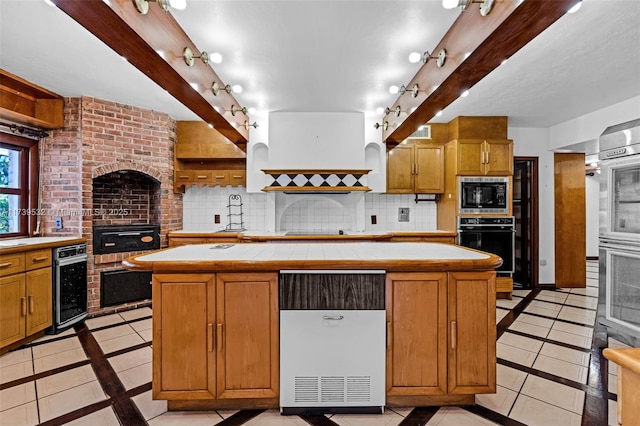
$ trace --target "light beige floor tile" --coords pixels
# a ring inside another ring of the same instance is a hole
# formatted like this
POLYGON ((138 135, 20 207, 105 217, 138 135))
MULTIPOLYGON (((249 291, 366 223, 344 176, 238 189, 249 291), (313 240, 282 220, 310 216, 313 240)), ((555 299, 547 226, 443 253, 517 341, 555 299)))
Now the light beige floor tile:
POLYGON ((617 402, 612 400, 608 400, 608 426, 618 426, 617 415, 617 402))
POLYGON ((515 321, 509 328, 509 330, 513 330, 517 331, 531 335, 540 337, 545 338, 549 332, 550 328, 548 327, 543 327, 535 325, 522 322, 515 321))
POLYGON ((4 411, 11 408, 36 400, 35 386, 34 382, 28 382, 23 384, 0 390, 0 411, 4 411))
POLYGON ((580 295, 570 294, 565 303, 568 305, 584 308, 593 309, 597 309, 598 301, 599 299, 580 295))
MULTIPOLYGON (((385 410, 384 414, 337 414, 331 417, 331 421, 332 421, 342 426, 396 426, 403 420, 402 416, 390 410, 385 410)), ((274 422, 270 423, 263 423, 266 425, 271 425, 276 426, 281 424, 284 425, 295 425, 293 424, 308 425, 303 420, 296 416, 297 419, 302 421, 304 423, 278 423, 277 417, 274 417, 274 422)), ((258 417, 254 418, 255 423, 248 422, 247 424, 263 426, 259 415, 258 417)))
POLYGON ((587 367, 589 366, 590 354, 588 353, 546 342, 545 341, 539 353, 554 358, 559 359, 587 367))
POLYGON ((512 292, 513 296, 515 296, 523 298, 527 296, 531 293, 531 290, 515 290, 512 292))
POLYGON ((524 311, 527 312, 534 314, 540 315, 551 318, 556 318, 560 311, 547 309, 537 306, 532 306, 530 305, 526 307, 524 311))
POLYGON ((54 418, 88 405, 98 402, 107 398, 98 381, 93 381, 45 397, 38 399, 38 403, 41 422, 47 421, 54 418))
POLYGON ((152 309, 148 307, 141 308, 130 310, 119 312, 119 313, 125 320, 129 321, 140 318, 152 316, 152 309))
POLYGON ((542 346, 543 342, 538 340, 508 332, 506 332, 498 339, 498 343, 500 343, 522 349, 532 352, 537 353, 542 346))
POLYGON ((150 318, 130 323, 130 326, 137 332, 143 331, 144 330, 148 330, 152 328, 152 319, 150 318))
POLYGON ((547 328, 551 328, 554 322, 554 320, 546 318, 542 318, 537 316, 531 315, 525 313, 521 313, 517 318, 515 322, 521 322, 547 328))
POLYGON ((530 352, 528 351, 511 346, 499 343, 497 343, 496 347, 497 353, 497 357, 506 360, 530 367, 532 366, 536 358, 537 353, 530 352))
POLYGON ((29 360, 24 362, 14 364, 6 366, 2 365, 0 367, 0 383, 6 383, 15 380, 33 375, 33 362, 29 360))
POLYGON ((535 298, 535 300, 541 300, 559 303, 564 303, 569 295, 569 293, 557 292, 559 291, 542 290, 535 298))
POLYGON ((527 378, 520 393, 548 403, 563 409, 582 415, 585 396, 585 392, 577 389, 530 374, 527 378))
POLYGON ((584 295, 592 297, 597 298, 599 290, 596 285, 595 287, 587 286, 589 287, 583 288, 576 288, 571 290, 571 293, 576 294, 584 295))
POLYGON ((496 374, 497 376, 497 384, 503 387, 505 387, 514 391, 519 392, 527 376, 527 373, 499 364, 497 364, 496 374))
POLYGON ((552 311, 558 311, 558 312, 562 309, 563 305, 561 305, 544 301, 537 300, 533 300, 528 306, 540 308, 552 311))
POLYGON ((538 355, 533 365, 533 368, 548 373, 584 384, 586 384, 588 373, 588 368, 562 360, 560 360, 543 355, 538 355))
POLYGON ((216 410, 217 413, 224 419, 226 419, 230 417, 238 412, 238 410, 216 410))
POLYGON ((477 404, 506 416, 508 415, 514 403, 518 393, 505 387, 497 386, 496 393, 494 394, 477 394, 475 398, 477 404))
POLYGON ((508 315, 510 311, 501 309, 496 309, 496 323, 499 323, 504 317, 508 315))
POLYGON ((67 425, 78 426, 115 426, 120 424, 116 415, 111 407, 107 407, 101 410, 67 423, 67 425))
POLYGON ((581 308, 573 307, 565 305, 566 306, 563 306, 561 310, 561 314, 563 313, 574 316, 585 316, 591 318, 595 321, 596 313, 596 312, 592 310, 589 310, 581 308))
POLYGON ((557 330, 586 337, 591 339, 593 335, 593 328, 591 327, 572 324, 560 321, 556 321, 552 327, 553 330, 557 330))
POLYGON ((99 343, 126 335, 135 333, 135 330, 131 326, 127 324, 122 325, 108 328, 97 331, 92 333, 95 340, 99 343))
POLYGON ((124 322, 124 318, 118 314, 109 314, 111 315, 100 316, 85 320, 85 323, 89 329, 93 330, 98 328, 120 323, 124 322))
POLYGON ((118 375, 119 378, 127 390, 131 389, 135 387, 143 385, 152 381, 152 363, 150 362, 145 364, 144 364, 119 372, 118 375))
POLYGON ((508 309, 512 309, 516 306, 521 302, 521 299, 517 298, 515 298, 511 300, 507 299, 497 299, 496 302, 496 306, 502 308, 508 309))
POLYGON ((138 332, 138 335, 146 342, 151 342, 153 337, 153 333, 152 329, 147 329, 149 330, 143 330, 138 332))
POLYGON ((413 410, 416 407, 393 407, 391 408, 387 407, 386 409, 390 410, 404 417, 408 416, 413 410))
POLYGON ((63 337, 71 336, 76 334, 75 329, 71 328, 68 329, 60 333, 53 335, 45 335, 33 341, 32 343, 39 343, 63 337))
POLYGON ((156 426, 208 426, 217 424, 225 420, 214 411, 175 411, 173 412, 167 412, 154 418, 149 421, 149 425, 156 426))
POLYGON ((571 345, 588 349, 591 347, 591 338, 586 337, 562 331, 554 330, 553 329, 548 333, 547 339, 571 345))
POLYGON ((32 347, 33 356, 35 360, 36 359, 44 357, 82 347, 79 338, 75 337, 66 338, 58 341, 50 342, 40 345, 32 347))
POLYGON ((618 392, 618 376, 610 374, 608 376, 608 390, 610 393, 617 394, 618 392))
POLYGON ((533 398, 520 394, 517 399, 511 412, 509 417, 530 426, 581 426, 581 416, 577 414, 533 398))
POLYGON ((31 348, 27 348, 9 352, 0 356, 0 369, 11 365, 28 361, 32 361, 32 353, 31 348))
POLYGON ((36 374, 59 367, 75 363, 81 361, 86 360, 87 356, 82 348, 77 348, 67 351, 58 353, 40 358, 34 359, 34 370, 36 374))
POLYGON ((458 407, 443 407, 433 416, 427 424, 427 426, 482 426, 495 425, 495 423, 478 416, 458 407))
POLYGON ((560 312, 557 318, 562 320, 567 321, 588 325, 594 325, 595 321, 595 317, 588 314, 583 314, 581 315, 564 312, 560 312))
POLYGON ((132 399, 144 417, 147 421, 167 412, 167 401, 161 400, 152 400, 152 391, 148 391, 143 393, 136 396, 132 397, 132 399))
POLYGON ((38 416, 38 409, 36 401, 31 401, 31 402, 17 406, 7 410, 0 412, 0 425, 11 426, 27 426, 36 425, 39 423, 38 416))
POLYGON ((152 361, 152 351, 150 347, 146 347, 112 357, 109 357, 108 360, 116 372, 124 371, 137 366, 148 363, 152 361))
POLYGON ((100 346, 104 354, 108 354, 115 351, 122 349, 128 348, 145 342, 137 333, 132 333, 134 334, 129 334, 108 340, 99 343, 100 346))
POLYGON ((76 368, 40 379, 36 380, 36 387, 39 398, 63 391, 79 385, 98 380, 90 364, 76 368))

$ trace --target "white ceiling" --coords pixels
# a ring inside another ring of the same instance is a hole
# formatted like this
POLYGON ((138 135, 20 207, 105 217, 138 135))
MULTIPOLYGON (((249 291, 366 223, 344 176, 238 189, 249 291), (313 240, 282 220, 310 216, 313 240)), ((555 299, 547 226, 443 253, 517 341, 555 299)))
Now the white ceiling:
MULTIPOLYGON (((254 0, 189 0, 186 10, 171 12, 199 49, 223 54, 223 63, 212 65, 225 83, 243 85, 244 92, 235 96, 243 106, 256 108, 255 116, 259 122, 271 111, 361 111, 378 120, 375 108, 391 105, 397 96, 389 93, 388 86, 406 84, 420 67, 407 61, 409 52, 433 49, 461 11, 443 9, 440 0, 360 0, 254 0)), ((585 0, 578 13, 566 15, 474 87, 469 96, 455 101, 434 122, 447 122, 459 115, 507 115, 511 126, 545 128, 639 95, 640 83, 640 0, 585 0)), ((0 67, 64 96, 92 96, 165 112, 178 120, 198 120, 194 114, 65 14, 41 0, 0 0, 0 67)))

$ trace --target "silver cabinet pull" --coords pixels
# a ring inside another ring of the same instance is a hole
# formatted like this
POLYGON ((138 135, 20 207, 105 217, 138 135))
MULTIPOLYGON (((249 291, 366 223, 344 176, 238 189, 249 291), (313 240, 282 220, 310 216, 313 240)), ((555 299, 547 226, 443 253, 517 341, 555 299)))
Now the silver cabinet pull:
POLYGON ((325 320, 340 320, 344 319, 344 316, 340 315, 333 316, 327 315, 323 315, 322 319, 323 318, 325 320))

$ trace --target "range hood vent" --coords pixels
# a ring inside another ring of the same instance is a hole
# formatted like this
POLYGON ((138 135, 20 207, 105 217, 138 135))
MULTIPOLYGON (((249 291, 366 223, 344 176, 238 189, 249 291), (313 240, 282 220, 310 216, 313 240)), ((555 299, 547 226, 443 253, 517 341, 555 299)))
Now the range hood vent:
POLYGON ((372 190, 366 184, 366 175, 372 170, 356 169, 345 169, 339 170, 321 169, 310 170, 261 170, 273 180, 262 191, 281 191, 287 193, 326 194, 347 193, 353 191, 368 191, 372 190))

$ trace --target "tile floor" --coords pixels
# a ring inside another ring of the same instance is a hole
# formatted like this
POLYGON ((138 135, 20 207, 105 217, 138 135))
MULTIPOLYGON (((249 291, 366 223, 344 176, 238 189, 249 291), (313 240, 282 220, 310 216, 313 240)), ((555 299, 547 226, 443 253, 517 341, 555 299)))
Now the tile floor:
POLYGON ((515 290, 513 300, 498 300, 496 314, 498 325, 497 358, 497 394, 476 396, 477 405, 470 407, 446 407, 390 408, 380 415, 281 416, 277 410, 210 411, 204 412, 168 412, 166 401, 155 401, 151 399, 152 309, 144 308, 86 320, 85 324, 55 336, 46 336, 31 344, 0 357, 0 425, 127 425, 139 424, 162 425, 339 425, 346 426, 441 425, 545 425, 615 424, 617 369, 600 355, 603 346, 623 346, 594 332, 597 306, 597 262, 587 261, 587 288, 536 291, 515 290))

